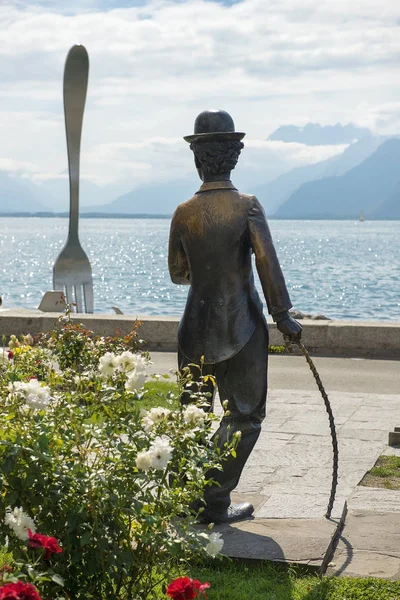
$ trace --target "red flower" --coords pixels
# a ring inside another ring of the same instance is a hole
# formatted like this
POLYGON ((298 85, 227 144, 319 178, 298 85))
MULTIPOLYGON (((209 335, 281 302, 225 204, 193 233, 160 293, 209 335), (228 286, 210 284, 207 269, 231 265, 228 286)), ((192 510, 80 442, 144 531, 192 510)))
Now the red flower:
POLYGON ((45 558, 48 559, 54 553, 62 553, 62 548, 58 544, 56 538, 46 536, 42 534, 36 533, 33 534, 31 530, 28 528, 29 544, 29 548, 41 548, 45 549, 45 558))
POLYGON ((14 355, 15 354, 11 351, 8 351, 8 359, 11 360, 13 359, 14 355))
POLYGON ((208 597, 203 593, 206 589, 210 587, 210 584, 206 582, 202 584, 198 579, 193 579, 193 580, 188 577, 180 577, 171 582, 167 588, 166 592, 167 596, 168 596, 174 600, 192 600, 198 597, 198 593, 202 593, 204 598, 208 597))
POLYGON ((14 583, 10 583, 0 586, 0 600, 41 600, 36 588, 31 584, 20 581, 14 583))

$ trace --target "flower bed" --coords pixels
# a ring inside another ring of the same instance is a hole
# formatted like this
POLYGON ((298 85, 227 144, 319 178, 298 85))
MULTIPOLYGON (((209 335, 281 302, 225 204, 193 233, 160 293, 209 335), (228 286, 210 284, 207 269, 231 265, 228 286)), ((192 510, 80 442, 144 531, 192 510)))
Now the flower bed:
MULTIPOLYGON (((0 543, 10 554, 10 566, 1 573, 0 598, 17 598, 21 600, 102 599, 108 598, 129 600, 151 598, 156 587, 169 581, 171 572, 185 574, 188 561, 218 554, 223 544, 219 534, 205 532, 193 527, 195 520, 189 507, 202 495, 210 468, 219 467, 226 456, 235 452, 237 437, 221 456, 209 440, 213 416, 201 410, 204 399, 200 387, 193 386, 193 405, 176 409, 176 398, 166 397, 162 406, 144 410, 141 405, 146 393, 142 386, 146 378, 147 356, 138 352, 138 341, 135 332, 124 338, 99 338, 70 321, 67 313, 53 331, 33 342, 30 336, 21 341, 11 338, 10 349, 0 353, 0 490, 0 543)), ((204 596, 207 585, 198 582, 191 593, 204 596)))

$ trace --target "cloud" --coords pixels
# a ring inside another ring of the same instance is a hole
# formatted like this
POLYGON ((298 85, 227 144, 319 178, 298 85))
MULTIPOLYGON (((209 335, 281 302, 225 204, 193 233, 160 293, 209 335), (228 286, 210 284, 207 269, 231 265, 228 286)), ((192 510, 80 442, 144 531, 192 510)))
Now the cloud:
POLYGON ((4 171, 10 174, 16 175, 20 177, 27 177, 33 174, 37 171, 37 167, 35 164, 27 162, 19 162, 12 159, 4 158, 0 158, 0 171, 4 171))
POLYGON ((256 164, 244 161, 250 172, 261 172, 267 158, 283 168, 328 157, 330 149, 255 146, 251 140, 261 142, 279 125, 289 123, 300 125, 312 120, 327 124, 352 121, 370 126, 377 132, 396 133, 400 128, 399 109, 396 99, 400 97, 398 66, 400 58, 400 4, 390 0, 345 0, 245 0, 232 4, 202 0, 130 2, 88 0, 72 3, 26 1, 0 5, 0 82, 1 125, 0 156, 16 161, 34 163, 39 177, 53 176, 66 168, 65 142, 62 109, 62 73, 66 54, 72 43, 83 42, 89 51, 91 68, 82 142, 82 175, 96 181, 144 182, 157 177, 178 176, 194 167, 181 137, 192 131, 195 116, 206 107, 221 107, 233 113, 237 128, 248 132, 248 154, 256 164))
POLYGON ((249 140, 246 144, 247 147, 253 148, 259 150, 265 150, 273 152, 283 160, 293 162, 293 165, 310 164, 328 159, 335 155, 343 152, 348 146, 348 144, 329 145, 309 146, 300 143, 294 142, 287 143, 279 141, 249 140))

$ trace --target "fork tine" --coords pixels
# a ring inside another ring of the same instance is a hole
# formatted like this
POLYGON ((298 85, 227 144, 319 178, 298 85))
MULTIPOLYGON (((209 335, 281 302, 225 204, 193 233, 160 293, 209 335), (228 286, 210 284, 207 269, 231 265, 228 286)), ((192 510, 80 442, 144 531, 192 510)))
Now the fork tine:
POLYGON ((81 284, 80 285, 74 286, 75 290, 75 295, 77 306, 77 312, 80 313, 84 312, 83 305, 83 293, 81 284))
POLYGON ((94 311, 93 285, 92 283, 88 283, 83 285, 83 292, 84 296, 85 308, 86 313, 93 313, 94 311))

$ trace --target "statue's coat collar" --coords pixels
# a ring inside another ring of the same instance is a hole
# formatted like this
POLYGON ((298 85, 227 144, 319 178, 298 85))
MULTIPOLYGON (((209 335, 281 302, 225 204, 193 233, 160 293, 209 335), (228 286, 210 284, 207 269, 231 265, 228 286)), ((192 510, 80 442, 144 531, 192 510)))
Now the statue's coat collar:
POLYGON ((236 190, 236 189, 230 180, 223 180, 221 181, 212 181, 203 183, 197 193, 201 193, 203 192, 215 190, 224 189, 236 190))

